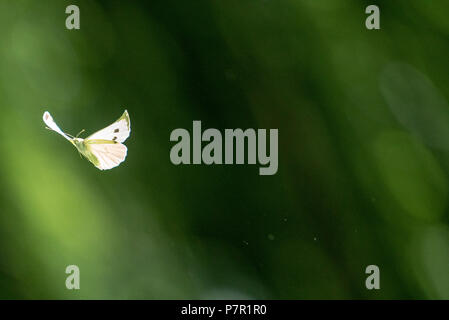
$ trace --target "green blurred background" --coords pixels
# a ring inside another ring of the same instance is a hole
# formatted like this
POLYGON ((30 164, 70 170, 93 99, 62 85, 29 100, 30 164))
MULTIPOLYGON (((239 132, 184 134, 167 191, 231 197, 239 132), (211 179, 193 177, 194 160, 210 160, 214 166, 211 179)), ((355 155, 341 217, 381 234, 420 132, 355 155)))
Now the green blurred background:
POLYGON ((449 104, 449 18, 448 0, 411 0, 385 1, 329 0, 61 1, 0 0, 0 108, 3 120, 0 131, 0 299, 304 299, 389 299, 449 299, 449 104), (174 166, 170 161, 170 132, 177 127, 191 130, 193 120, 201 120, 204 128, 279 128, 279 170, 275 176, 258 176, 258 165, 212 166, 174 166), (48 109, 63 130, 74 135, 85 127, 88 135, 116 120, 126 107, 133 123, 126 162, 111 171, 99 171, 61 137, 45 129, 41 114, 48 109), (81 30, 65 29, 65 7, 71 3, 81 7, 81 30), (365 8, 370 4, 380 5, 381 31, 365 29, 365 8), (381 290, 365 289, 365 267, 371 264, 380 266, 381 290), (72 263, 81 267, 81 290, 67 290, 65 268, 72 263))

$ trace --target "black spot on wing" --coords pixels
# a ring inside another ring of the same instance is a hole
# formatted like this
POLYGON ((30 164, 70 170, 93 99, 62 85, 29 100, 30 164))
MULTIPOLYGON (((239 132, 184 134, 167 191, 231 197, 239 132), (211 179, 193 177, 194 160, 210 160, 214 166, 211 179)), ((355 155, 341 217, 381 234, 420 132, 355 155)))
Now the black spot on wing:
POLYGON ((115 138, 114 136, 112 140, 115 141, 117 139, 116 135, 115 138))
POLYGON ((114 130, 114 133, 120 132, 119 131, 118 127, 117 129, 114 130))

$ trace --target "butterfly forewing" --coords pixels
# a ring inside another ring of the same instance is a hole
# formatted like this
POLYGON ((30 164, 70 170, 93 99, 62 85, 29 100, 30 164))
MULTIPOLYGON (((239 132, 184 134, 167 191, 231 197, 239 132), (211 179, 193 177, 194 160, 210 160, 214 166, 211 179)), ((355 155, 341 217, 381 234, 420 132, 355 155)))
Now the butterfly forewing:
POLYGON ((121 143, 125 141, 129 137, 130 133, 130 121, 129 116, 126 110, 123 114, 117 121, 105 128, 96 132, 84 140, 106 140, 115 141, 121 143))
POLYGON ((53 119, 53 118, 48 111, 45 111, 43 115, 43 119, 44 123, 48 126, 48 128, 58 133, 68 140, 71 140, 71 138, 66 135, 59 127, 55 122, 53 119))

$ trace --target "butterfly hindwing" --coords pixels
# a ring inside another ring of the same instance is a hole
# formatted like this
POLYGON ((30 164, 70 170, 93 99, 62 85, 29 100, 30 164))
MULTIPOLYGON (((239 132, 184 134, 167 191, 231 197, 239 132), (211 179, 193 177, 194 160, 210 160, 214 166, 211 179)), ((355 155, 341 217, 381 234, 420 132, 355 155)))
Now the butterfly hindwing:
POLYGON ((130 127, 130 120, 128 112, 126 110, 123 114, 117 121, 105 128, 96 132, 84 140, 107 140, 114 141, 121 143, 125 141, 129 136, 131 128, 130 127))
POLYGON ((127 147, 120 143, 109 143, 111 142, 103 143, 99 139, 97 144, 95 139, 94 142, 89 143, 85 142, 87 153, 93 155, 93 157, 87 157, 95 166, 101 170, 111 169, 117 166, 126 159, 127 151, 127 147))

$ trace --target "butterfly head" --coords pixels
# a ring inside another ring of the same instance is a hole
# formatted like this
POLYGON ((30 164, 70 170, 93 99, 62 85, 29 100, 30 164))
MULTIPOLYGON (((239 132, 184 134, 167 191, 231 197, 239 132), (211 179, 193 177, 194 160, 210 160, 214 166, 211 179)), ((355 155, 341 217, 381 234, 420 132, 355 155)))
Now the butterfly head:
POLYGON ((78 148, 79 149, 83 147, 84 147, 84 139, 80 138, 74 138, 70 140, 74 146, 78 148))

